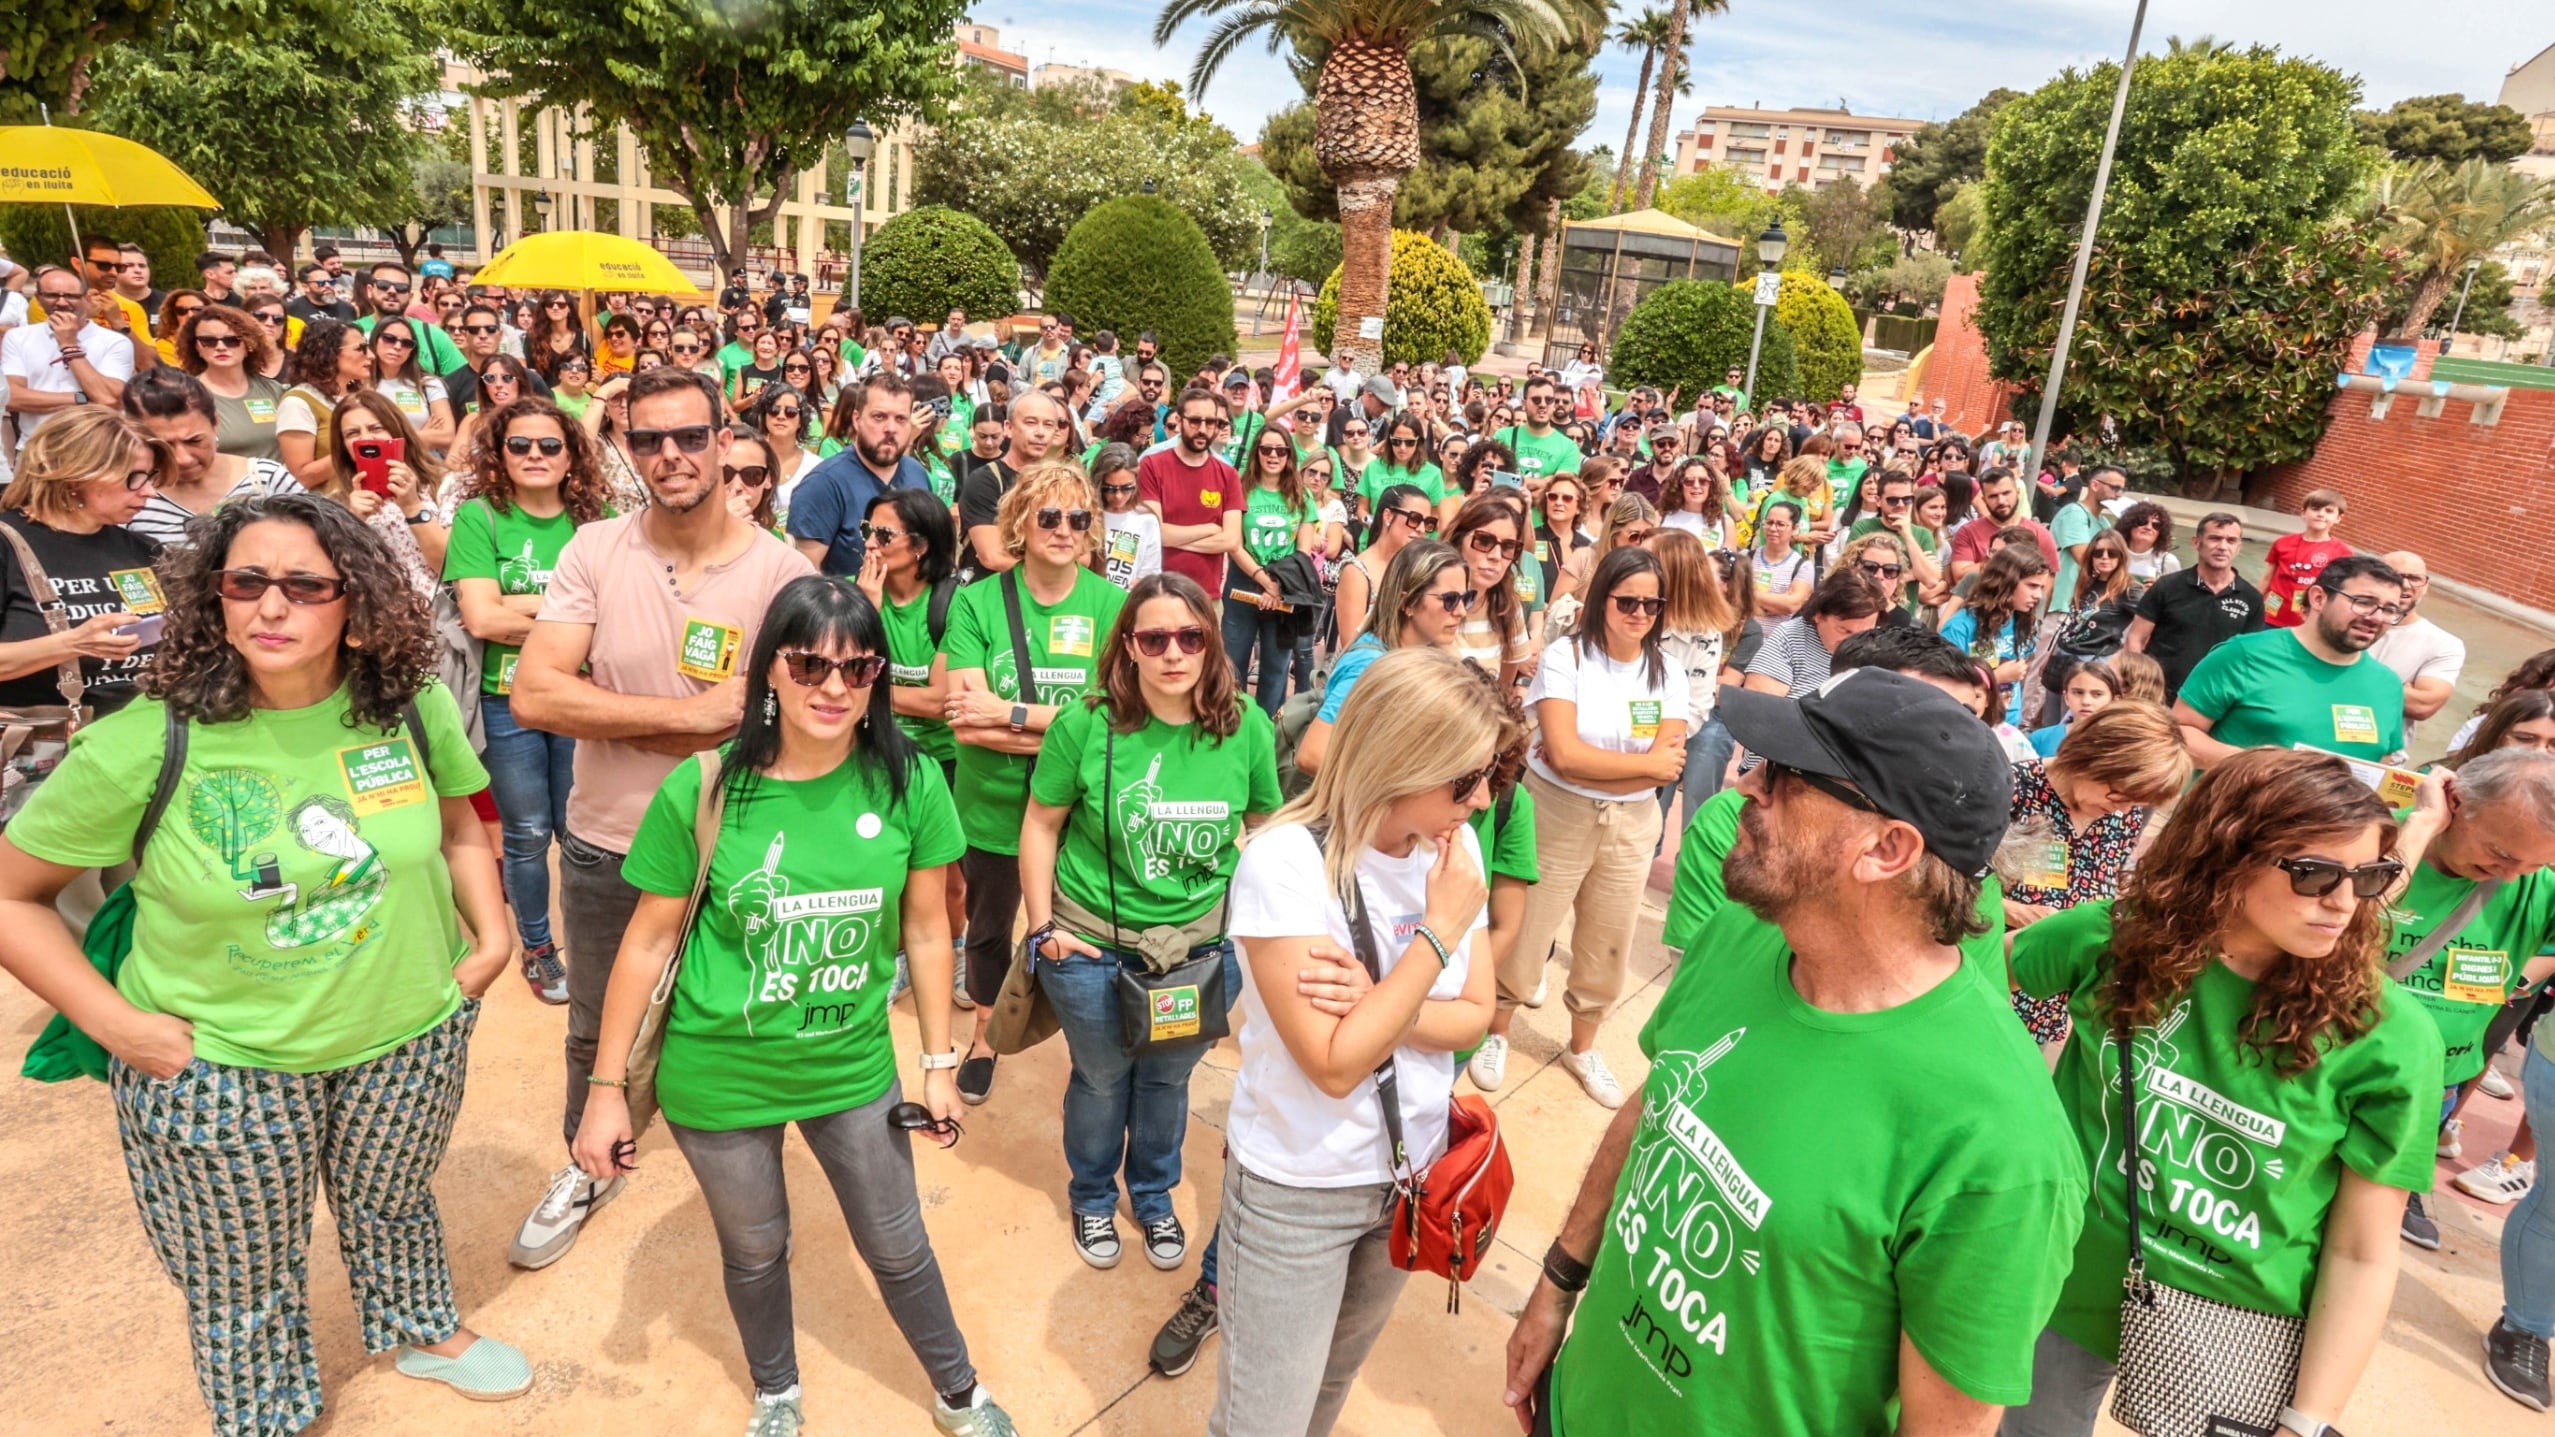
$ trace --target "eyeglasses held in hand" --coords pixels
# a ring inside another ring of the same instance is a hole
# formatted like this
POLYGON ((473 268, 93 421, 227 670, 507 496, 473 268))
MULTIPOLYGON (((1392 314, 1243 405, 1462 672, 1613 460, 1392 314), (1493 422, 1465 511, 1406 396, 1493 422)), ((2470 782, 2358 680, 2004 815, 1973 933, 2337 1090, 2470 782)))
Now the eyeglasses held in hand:
POLYGON ((892 1128, 907 1132, 921 1131, 954 1143, 963 1134, 963 1126, 957 1118, 937 1119, 922 1104, 907 1102, 894 1105, 887 1116, 892 1128))
POLYGON ((821 687, 829 674, 840 673, 847 688, 856 689, 872 685, 884 670, 887 660, 879 655, 861 655, 833 658, 807 651, 785 650, 779 654, 789 678, 798 685, 809 688, 821 687))
POLYGON ((252 569, 215 570, 213 577, 215 591, 223 599, 252 604, 261 601, 269 588, 280 588, 289 603, 308 606, 334 602, 345 595, 345 579, 302 573, 274 576, 252 569))
POLYGON ((2333 860, 2307 857, 2278 859, 2274 866, 2288 874, 2293 892, 2300 896, 2321 897, 2328 895, 2347 880, 2356 899, 2367 900, 2381 898, 2402 875, 2405 866, 2398 858, 2382 858, 2357 867, 2347 867, 2333 860))

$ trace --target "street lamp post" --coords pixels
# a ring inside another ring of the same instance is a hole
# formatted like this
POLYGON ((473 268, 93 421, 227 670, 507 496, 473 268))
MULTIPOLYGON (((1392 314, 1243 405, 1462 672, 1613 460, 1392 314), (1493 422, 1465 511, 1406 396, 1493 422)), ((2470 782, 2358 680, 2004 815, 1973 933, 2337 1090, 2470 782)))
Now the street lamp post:
POLYGON ((1757 280, 1757 311, 1745 381, 1746 403, 1752 410, 1756 404, 1757 367, 1767 315, 1776 301, 1768 294, 1769 288, 1779 293, 1780 279, 1779 265, 1788 247, 1788 237, 1777 221, 1773 221, 1757 239, 1756 246, 1761 265, 1757 280))
POLYGON ((2474 281, 2482 263, 2481 258, 2470 258, 2465 267, 2465 277, 2456 309, 2446 335, 2443 352, 2453 351, 2456 337, 2462 324, 2462 316, 2474 281))
POLYGON ((1258 336, 1261 331, 1265 307, 1265 296, 1269 287, 1268 274, 1268 238, 1273 219, 1273 211, 1264 206, 1259 214, 1259 263, 1256 277, 1262 286, 1264 298, 1262 303, 1254 307, 1253 322, 1253 336, 1258 336))
POLYGON ((846 306, 857 311, 860 306, 861 257, 866 205, 865 170, 874 150, 875 135, 864 121, 855 120, 847 130, 844 143, 851 172, 847 182, 847 198, 854 213, 851 227, 850 269, 846 290, 846 306))
POLYGON ((546 189, 535 192, 533 203, 539 229, 545 233, 551 229, 550 221, 554 202, 553 197, 546 189))

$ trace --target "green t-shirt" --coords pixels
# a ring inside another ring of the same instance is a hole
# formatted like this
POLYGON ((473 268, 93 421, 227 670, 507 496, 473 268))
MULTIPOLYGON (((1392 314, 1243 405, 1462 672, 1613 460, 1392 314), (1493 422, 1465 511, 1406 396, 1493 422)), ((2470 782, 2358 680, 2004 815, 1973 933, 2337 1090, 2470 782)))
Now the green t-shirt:
POLYGON ((1369 463, 1358 483, 1358 492, 1367 500, 1371 512, 1384 490, 1402 484, 1409 484, 1421 489, 1433 507, 1446 496, 1447 485, 1442 472, 1436 464, 1423 461, 1416 470, 1403 470, 1378 459, 1369 463))
MULTIPOLYGON (((2159 1024, 2134 1036, 2142 1166, 2150 1174, 2139 1203, 2148 1275, 2177 1289, 2253 1311, 2299 1316, 2308 1311, 2328 1213, 2345 1165, 2374 1183, 2417 1191, 2431 1184, 2443 1051, 2438 1031, 2421 1006, 2388 992, 2375 1027, 2295 1076, 2285 1076, 2239 1036, 2253 1000, 2254 985, 2213 959, 2159 1024)), ((2111 899, 2066 909, 2017 932, 2010 957, 2016 985, 2034 998, 2069 991, 2074 1030, 2056 1068, 2056 1090, 2072 1121, 2094 1189, 2071 1270, 2050 1326, 2106 1361, 2117 1353, 2127 1222, 2117 1051, 2096 1003, 2110 971, 2111 899)))
MULTIPOLYGON (((929 619, 931 588, 927 584, 909 601, 900 605, 891 600, 880 607, 889 646, 889 680, 894 687, 928 687, 931 668, 939 653, 930 633, 929 619)), ((899 713, 895 721, 936 760, 948 764, 957 758, 957 745, 949 725, 944 720, 899 713)), ((947 623, 954 627, 956 610, 964 590, 952 594, 947 623)))
POLYGON ((1555 474, 1580 472, 1582 456, 1577 445, 1557 428, 1539 437, 1519 424, 1495 432, 1494 439, 1508 447, 1515 455, 1520 477, 1548 476, 1555 474))
MULTIPOLYGON (((2523 969, 2536 955, 2555 950, 2555 874, 2541 869, 2503 884, 2475 916, 2422 968, 2396 981, 2429 1012, 2446 1048, 2442 1088, 2455 1086, 2479 1075, 2491 1056, 2480 1045, 2486 1029, 2523 980, 2523 969)), ((2455 878, 2427 862, 2417 865, 2403 894, 2389 905, 2392 930, 2388 953, 2389 962, 2411 951, 2443 921, 2476 886, 2473 880, 2455 878)))
MULTIPOLYGON (((1866 516, 1858 519, 1848 530, 1849 541, 1875 532, 1892 532, 1880 516, 1866 516)), ((1909 528, 1919 548, 1928 555, 1937 553, 1938 541, 1934 531, 1923 526, 1911 524, 1909 528)))
POLYGON ((1868 461, 1858 457, 1850 460, 1829 459, 1827 468, 1832 503, 1840 509, 1850 503, 1856 488, 1870 468, 1868 461))
MULTIPOLYGON (((1071 810, 1056 859, 1058 888, 1095 915, 1112 915, 1112 867, 1116 920, 1124 930, 1189 923, 1222 901, 1236 864, 1243 817, 1273 812, 1280 806, 1273 723, 1262 709, 1245 700, 1239 730, 1219 742, 1192 724, 1175 727, 1150 717, 1142 729, 1109 742, 1105 712, 1078 701, 1059 713, 1044 735, 1029 794, 1041 804, 1071 810), (1106 792, 1114 778, 1105 813, 1092 796, 1106 792)), ((1103 941, 1106 934, 1080 933, 1085 940, 1103 941)))
POLYGON ((715 356, 721 371, 723 387, 733 385, 737 374, 755 363, 752 347, 731 340, 719 350, 715 356))
POLYGON ((1753 1437, 1827 1437, 1890 1431, 1903 1333, 1946 1380, 1983 1403, 2018 1404, 2030 1394, 2033 1345, 2057 1296, 2083 1213, 2086 1179, 2039 1054, 2014 1018, 2001 982, 1967 963, 1914 1000, 1876 1013, 1817 1010, 1798 995, 1784 934, 1736 905, 1723 907, 1698 940, 1711 960, 1681 962, 1639 1040, 1652 1065, 1641 1090, 1642 1115, 1552 1387, 1556 1434, 1748 1433, 1753 1437))
MULTIPOLYGON (((1001 579, 993 576, 962 589, 954 601, 943 647, 949 673, 982 670, 988 689, 1008 702, 1069 705, 1094 683, 1099 650, 1123 606, 1126 591, 1089 570, 1077 570, 1075 588, 1053 607, 1039 605, 1025 578, 1018 584, 1023 623, 1036 670, 1032 694, 1022 695, 1001 579)), ((958 745, 956 794, 968 845, 992 853, 1016 855, 1033 759, 971 745, 958 745)))
POLYGON ((2292 629, 2273 629, 2226 639, 2198 662, 2182 686, 2178 698, 2212 723, 2211 737, 2237 747, 2305 745, 2363 760, 2380 761, 2404 749, 2402 682, 2391 670, 2364 653, 2348 664, 2330 664, 2309 651, 2292 629))
MULTIPOLYGON (((887 1010, 901 934, 901 901, 909 872, 953 863, 964 852, 957 814, 937 764, 913 763, 900 804, 882 771, 857 757, 821 777, 790 782, 752 774, 743 797, 729 791, 702 899, 668 1010, 656 1092, 667 1119, 686 1127, 717 1131, 766 1126, 845 1111, 877 1099, 895 1079, 896 1059, 887 1010)), ((655 792, 622 865, 623 878, 644 893, 687 899, 699 864, 693 830, 702 772, 695 756, 679 763, 655 792)))
MULTIPOLYGON (((471 578, 496 580, 503 595, 537 595, 545 592, 554 565, 578 526, 566 510, 546 518, 531 515, 516 504, 499 513, 485 498, 472 498, 459 505, 452 522, 442 577, 447 581, 471 578)), ((519 647, 483 641, 483 693, 509 695, 519 647)))
MULTIPOLYGON (((1256 482, 1244 490, 1241 537, 1244 550, 1263 567, 1295 551, 1298 528, 1318 521, 1318 510, 1309 502, 1290 512, 1277 488, 1256 482)), ((1240 565, 1233 565, 1233 574, 1239 576, 1240 565)))
MULTIPOLYGON (((467 948, 457 928, 439 800, 484 790, 488 781, 449 693, 432 682, 415 700, 425 735, 352 730, 345 689, 303 709, 253 709, 239 721, 191 726, 184 770, 133 884, 137 907, 132 949, 115 983, 135 1008, 189 1019, 197 1056, 210 1063, 298 1073, 333 1071, 377 1058, 445 1021, 462 1001, 451 968, 467 948)), ((165 705, 146 696, 78 731, 63 762, 6 830, 17 847, 45 861, 83 869, 126 862, 164 752, 165 705)))
POLYGON ((1475 812, 1468 821, 1483 853, 1489 878, 1510 878, 1530 885, 1540 882, 1533 793, 1521 783, 1513 789, 1506 822, 1499 821, 1497 803, 1475 812))

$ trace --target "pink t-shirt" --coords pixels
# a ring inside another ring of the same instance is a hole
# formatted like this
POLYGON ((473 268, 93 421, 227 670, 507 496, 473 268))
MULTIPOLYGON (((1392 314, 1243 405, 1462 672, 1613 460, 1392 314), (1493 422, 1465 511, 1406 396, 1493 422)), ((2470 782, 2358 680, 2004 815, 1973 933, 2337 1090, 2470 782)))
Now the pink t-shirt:
MULTIPOLYGON (((676 591, 672 559, 649 544, 638 513, 585 525, 569 540, 554 567, 539 619, 592 626, 588 674, 598 686, 613 693, 651 697, 690 697, 743 670, 765 614, 784 585, 817 571, 803 553, 759 529, 738 558, 705 570, 690 593, 676 591)), ((580 739, 576 746, 567 824, 581 841, 625 854, 655 790, 679 760, 617 740, 580 739)))

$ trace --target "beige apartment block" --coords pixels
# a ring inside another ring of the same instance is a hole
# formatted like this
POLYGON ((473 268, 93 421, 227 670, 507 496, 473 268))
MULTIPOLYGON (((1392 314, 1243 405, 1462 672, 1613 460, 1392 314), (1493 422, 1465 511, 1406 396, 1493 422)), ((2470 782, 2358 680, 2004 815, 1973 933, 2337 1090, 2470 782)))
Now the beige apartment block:
POLYGON ((1753 106, 1707 106, 1689 129, 1678 135, 1673 175, 1690 175, 1711 164, 1736 168, 1770 193, 1794 183, 1815 190, 1844 179, 1868 186, 1890 170, 1896 148, 1926 122, 1918 119, 1860 115, 1841 108, 1769 109, 1753 106))

